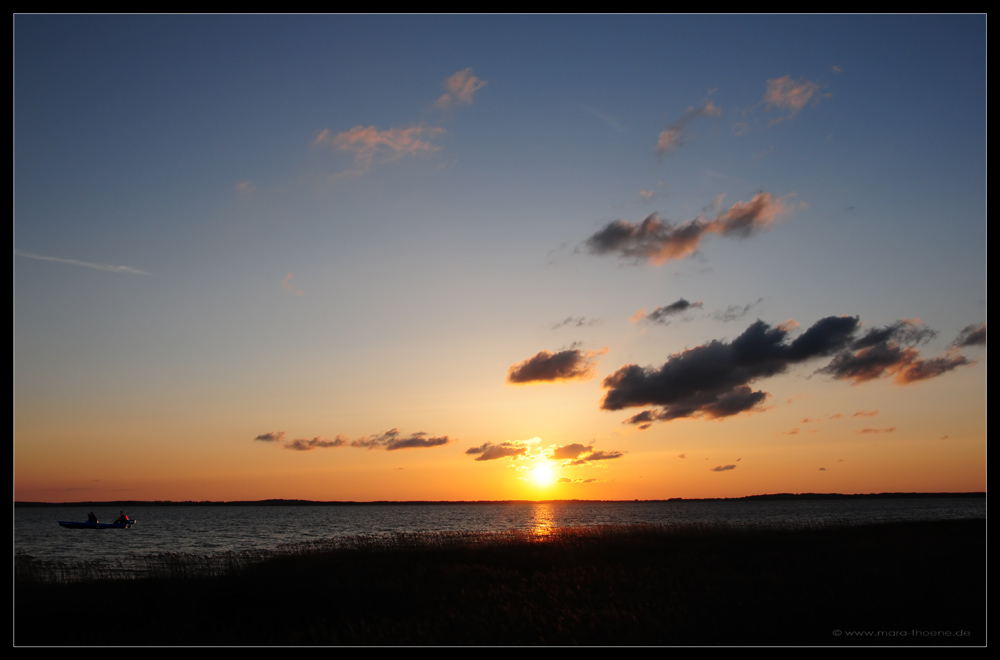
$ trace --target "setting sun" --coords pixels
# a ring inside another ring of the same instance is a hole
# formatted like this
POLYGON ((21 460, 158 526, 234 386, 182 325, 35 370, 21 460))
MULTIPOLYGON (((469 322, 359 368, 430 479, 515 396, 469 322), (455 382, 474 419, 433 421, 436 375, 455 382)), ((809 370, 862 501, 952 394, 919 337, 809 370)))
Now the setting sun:
POLYGON ((553 468, 547 463, 541 463, 534 467, 531 473, 531 480, 538 486, 550 486, 554 481, 555 477, 553 468))

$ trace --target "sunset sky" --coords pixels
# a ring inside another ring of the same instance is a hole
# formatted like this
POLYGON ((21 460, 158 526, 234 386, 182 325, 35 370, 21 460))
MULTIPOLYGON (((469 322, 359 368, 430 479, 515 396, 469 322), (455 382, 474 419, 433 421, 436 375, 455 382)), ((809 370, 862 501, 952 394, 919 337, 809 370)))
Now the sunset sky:
POLYGON ((791 492, 976 491, 986 489, 986 16, 18 16, 14 18, 14 498, 28 501, 313 499, 328 500, 657 499, 791 492))

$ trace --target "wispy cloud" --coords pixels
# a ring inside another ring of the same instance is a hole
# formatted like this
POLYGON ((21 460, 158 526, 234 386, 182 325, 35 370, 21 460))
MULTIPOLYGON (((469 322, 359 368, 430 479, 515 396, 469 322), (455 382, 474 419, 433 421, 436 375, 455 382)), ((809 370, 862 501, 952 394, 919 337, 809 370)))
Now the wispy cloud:
POLYGON ((980 324, 971 324, 962 329, 958 337, 953 341, 953 346, 957 347, 986 346, 987 333, 986 322, 980 324))
POLYGON ((753 307, 763 302, 763 298, 758 298, 755 302, 746 304, 741 306, 737 305, 731 305, 725 308, 727 309, 711 314, 714 319, 725 322, 731 322, 737 320, 746 316, 753 307))
POLYGON ((467 105, 472 103, 475 93, 485 85, 487 81, 482 80, 473 74, 472 68, 467 68, 451 75, 442 83, 446 91, 434 104, 440 108, 447 108, 457 105, 467 105))
POLYGON ((332 440, 317 436, 310 439, 296 439, 289 441, 284 441, 285 431, 263 433, 253 438, 258 441, 278 443, 286 449, 297 451, 308 451, 316 449, 336 448, 346 446, 368 449, 383 449, 389 451, 412 448, 427 448, 445 445, 452 441, 446 436, 433 437, 423 432, 414 433, 404 437, 397 428, 372 436, 365 436, 352 442, 346 436, 339 434, 332 440))
POLYGON ((588 380, 596 376, 596 359, 607 352, 607 348, 597 351, 584 351, 573 348, 554 353, 544 350, 524 361, 511 366, 508 370, 507 383, 522 384, 538 382, 553 382, 575 380, 588 380))
POLYGON ((709 220, 702 215, 678 226, 662 219, 656 212, 637 224, 624 220, 615 220, 588 238, 584 244, 590 253, 600 255, 615 254, 621 258, 636 262, 645 261, 655 265, 661 265, 669 260, 685 258, 693 254, 707 235, 714 234, 738 238, 747 238, 770 226, 780 217, 793 209, 794 205, 788 202, 787 197, 776 197, 764 192, 756 194, 749 202, 737 202, 730 208, 709 220))
POLYGON ((40 255, 19 250, 15 250, 15 255, 36 260, 53 262, 98 270, 107 272, 137 274, 140 275, 149 275, 149 273, 129 266, 105 264, 91 262, 87 262, 74 259, 40 255))
POLYGON ((723 111, 708 100, 703 106, 689 108, 682 117, 665 128, 658 136, 656 151, 661 155, 667 154, 683 143, 686 139, 689 124, 694 120, 700 117, 720 117, 723 111))
POLYGON ((780 78, 771 79, 767 80, 767 89, 763 101, 768 109, 775 108, 788 111, 788 119, 794 118, 801 110, 811 103, 816 104, 821 97, 820 87, 818 83, 805 80, 793 80, 787 75, 780 78))
POLYGON ((721 472, 733 470, 737 467, 735 464, 729 464, 727 465, 722 465, 714 467, 709 471, 717 472, 721 472))
POLYGON ((692 303, 683 298, 681 298, 676 301, 665 306, 658 307, 648 314, 642 309, 634 315, 631 320, 636 323, 643 322, 654 323, 662 325, 669 325, 671 318, 693 309, 701 309, 703 305, 700 301, 692 303))
POLYGON ((303 295, 303 291, 297 288, 291 284, 291 282, 293 275, 292 273, 288 273, 285 278, 283 282, 283 288, 288 291, 294 295, 299 296, 303 295))
POLYGON ((321 131, 314 141, 314 145, 329 145, 339 151, 352 154, 354 158, 354 167, 338 176, 346 174, 362 174, 370 170, 373 166, 397 160, 404 157, 433 153, 441 148, 432 142, 445 133, 445 129, 437 127, 416 126, 379 130, 374 126, 357 126, 349 130, 334 135, 328 128, 321 131))
POLYGON ((574 327, 582 327, 599 325, 600 321, 596 319, 589 319, 580 315, 579 317, 568 317, 560 322, 553 324, 552 329, 556 329, 567 326, 574 327))

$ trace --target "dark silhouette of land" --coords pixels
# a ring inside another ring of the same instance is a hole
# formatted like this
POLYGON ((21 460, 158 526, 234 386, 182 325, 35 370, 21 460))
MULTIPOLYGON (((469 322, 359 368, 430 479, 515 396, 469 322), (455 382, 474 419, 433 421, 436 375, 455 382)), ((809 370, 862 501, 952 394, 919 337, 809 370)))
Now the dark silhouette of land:
POLYGON ((709 526, 614 526, 557 530, 545 538, 525 532, 372 536, 304 546, 296 552, 241 561, 232 556, 228 569, 199 570, 198 558, 177 556, 152 577, 135 580, 98 580, 55 584, 47 582, 40 566, 15 566, 15 645, 725 645, 890 646, 985 645, 986 616, 986 520, 956 520, 798 529, 709 526))

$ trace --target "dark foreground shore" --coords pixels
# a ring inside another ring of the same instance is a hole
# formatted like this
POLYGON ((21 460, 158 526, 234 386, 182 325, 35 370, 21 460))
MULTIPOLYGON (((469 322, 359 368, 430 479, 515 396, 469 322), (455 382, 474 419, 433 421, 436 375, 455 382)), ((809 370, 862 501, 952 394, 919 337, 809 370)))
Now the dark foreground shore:
POLYGON ((331 546, 312 546, 209 577, 178 574, 138 580, 105 580, 68 584, 43 583, 24 570, 15 573, 14 645, 728 645, 891 646, 986 645, 986 521, 968 520, 822 528, 805 530, 622 526, 557 531, 543 540, 523 533, 391 537, 331 546))

